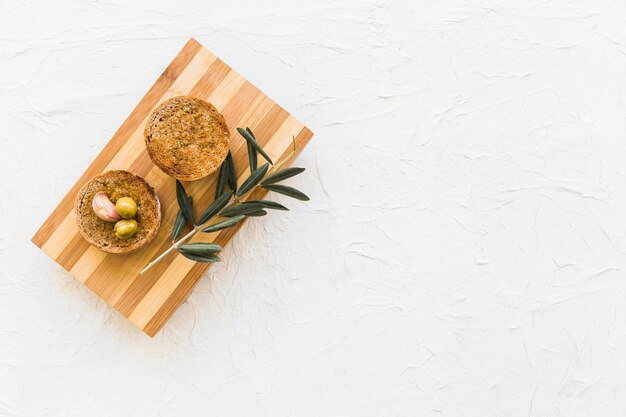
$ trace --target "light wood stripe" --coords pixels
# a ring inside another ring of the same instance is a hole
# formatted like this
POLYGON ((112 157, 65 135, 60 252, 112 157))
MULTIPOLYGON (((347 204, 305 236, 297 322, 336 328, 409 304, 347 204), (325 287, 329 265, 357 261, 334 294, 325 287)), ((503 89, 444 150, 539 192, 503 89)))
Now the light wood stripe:
POLYGON ((81 259, 92 261, 90 262, 78 262, 71 268, 69 272, 80 281, 84 283, 97 267, 104 259, 107 255, 105 252, 101 251, 95 247, 91 246, 82 254, 81 259))
POLYGON ((78 231, 76 220, 73 216, 70 216, 65 213, 62 223, 53 231, 45 243, 41 248, 45 252, 53 259, 57 260, 62 252, 66 247, 68 242, 75 236, 78 231))
MULTIPOLYGON (((32 239, 34 243, 93 291, 118 310, 137 326, 151 336, 155 335, 175 310, 185 299, 209 265, 194 263, 174 252, 142 277, 137 274, 146 264, 169 246, 173 220, 178 209, 175 194, 175 181, 153 165, 145 150, 143 139, 144 124, 149 115, 160 102, 175 95, 190 95, 210 101, 222 112, 231 131, 231 151, 237 167, 239 184, 243 182, 249 173, 245 142, 236 131, 236 127, 251 126, 264 148, 275 161, 291 152, 291 135, 297 135, 298 153, 312 137, 312 132, 228 66, 192 39, 185 46, 160 77, 87 170, 70 190, 32 239), (78 232, 73 211, 74 198, 81 186, 93 176, 110 169, 126 169, 143 176, 156 189, 162 205, 163 226, 152 243, 136 253, 125 255, 110 255, 88 245, 78 232)), ((213 174, 206 179, 184 184, 194 199, 197 215, 213 198, 217 174, 213 174)), ((239 226, 218 233, 197 235, 193 241, 214 240, 225 247, 239 226)), ((260 198, 265 193, 259 188, 251 197, 260 198)))

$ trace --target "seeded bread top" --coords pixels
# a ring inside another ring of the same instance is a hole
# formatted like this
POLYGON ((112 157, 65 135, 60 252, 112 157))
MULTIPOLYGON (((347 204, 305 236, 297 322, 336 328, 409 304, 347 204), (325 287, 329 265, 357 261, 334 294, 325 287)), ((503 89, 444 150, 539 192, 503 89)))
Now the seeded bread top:
POLYGON ((130 172, 121 170, 107 171, 93 178, 82 187, 77 196, 75 204, 75 211, 80 232, 89 243, 106 252, 113 253, 128 253, 143 247, 153 239, 159 229, 161 217, 160 203, 152 187, 142 178, 130 172), (135 218, 138 224, 138 231, 133 237, 126 239, 117 238, 114 232, 114 222, 107 222, 97 217, 92 208, 93 199, 96 193, 101 191, 105 192, 113 205, 120 197, 131 197, 136 203, 138 208, 135 218))
POLYGON ((145 144, 152 161, 167 174, 179 180, 188 181, 199 179, 212 173, 219 167, 226 157, 229 149, 229 131, 224 118, 213 105, 200 99, 184 96, 177 96, 169 99, 156 108, 148 119, 144 132, 145 144))

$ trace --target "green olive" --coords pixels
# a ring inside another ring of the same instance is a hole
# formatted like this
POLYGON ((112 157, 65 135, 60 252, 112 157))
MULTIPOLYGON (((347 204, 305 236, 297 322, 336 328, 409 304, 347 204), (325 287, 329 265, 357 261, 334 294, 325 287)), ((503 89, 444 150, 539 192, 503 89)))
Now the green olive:
POLYGON ((114 228, 114 232, 117 237, 123 239, 127 239, 133 237, 136 233, 138 229, 138 225, 135 219, 126 220, 120 220, 115 224, 114 228))
POLYGON ((137 211, 137 205, 133 199, 129 197, 121 197, 116 202, 116 209, 119 215, 124 219, 132 219, 136 215, 137 211))

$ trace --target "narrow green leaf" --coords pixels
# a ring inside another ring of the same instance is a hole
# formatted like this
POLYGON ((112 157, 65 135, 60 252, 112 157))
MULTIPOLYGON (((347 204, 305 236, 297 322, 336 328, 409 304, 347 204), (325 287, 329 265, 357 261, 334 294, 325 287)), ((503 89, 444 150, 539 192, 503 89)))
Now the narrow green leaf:
MULTIPOLYGON (((185 226, 187 225, 187 221, 182 211, 182 210, 179 209, 174 223, 172 235, 172 240, 175 241, 177 240, 185 226)), ((193 204, 193 198, 189 197, 190 200, 193 204)))
POLYGON ((208 233, 217 231, 225 229, 233 226, 240 222, 240 221, 246 217, 245 215, 239 215, 219 222, 209 226, 201 231, 208 233))
MULTIPOLYGON (((256 149, 253 146, 250 142, 251 141, 247 141, 247 151, 249 160, 250 172, 252 172, 257 169, 258 165, 258 157, 256 149)), ((252 138, 252 140, 256 142, 256 138, 253 133, 249 127, 246 127, 246 131, 249 133, 252 138)))
POLYGON ((187 223, 186 219, 184 215, 181 210, 179 210, 176 217, 173 228, 172 235, 172 241, 176 241, 180 235, 181 232, 187 223))
POLYGON ((205 242, 198 242, 189 244, 181 245, 177 250, 182 254, 189 259, 199 262, 218 262, 220 261, 219 257, 215 254, 222 250, 221 246, 217 244, 205 242))
POLYGON ((249 162, 250 170, 251 172, 257 169, 258 165, 258 159, 257 152, 253 146, 252 147, 251 142, 247 142, 247 150, 249 162))
POLYGON ((237 198, 243 195, 249 191, 255 186, 256 186, 266 173, 270 165, 266 163, 260 167, 253 171, 246 181, 242 184, 237 193, 237 198))
POLYGON ((250 203, 248 204, 243 204, 235 205, 224 210, 219 214, 222 217, 232 217, 240 215, 245 215, 262 209, 265 207, 261 204, 257 203, 250 203))
POLYGON ((280 210, 286 211, 290 210, 288 208, 276 202, 268 200, 250 200, 252 201, 247 201, 241 204, 248 204, 255 203, 262 204, 264 208, 280 210))
POLYGON ((221 165, 219 173, 218 178, 215 194, 215 199, 216 199, 223 194, 227 181, 229 173, 229 165, 224 161, 221 165))
POLYGON ((271 175, 264 180, 261 185, 269 185, 290 178, 303 172, 305 168, 290 167, 277 172, 271 175))
POLYGON ((237 128, 238 132, 243 136, 246 141, 254 147, 269 163, 273 165, 273 163, 270 157, 269 156, 261 147, 256 141, 249 128, 246 130, 241 128, 237 128))
POLYGON ((264 210, 258 210, 247 214, 246 216, 249 217, 259 217, 264 216, 268 213, 264 210))
POLYGON ((237 192, 237 178, 236 171, 234 163, 232 156, 233 155, 229 152, 226 159, 226 163, 227 163, 229 168, 228 171, 229 176, 228 177, 228 182, 230 187, 233 192, 237 192))
POLYGON ((202 256, 203 255, 209 255, 214 254, 222 250, 221 246, 217 244, 208 242, 196 242, 182 245, 178 247, 178 251, 194 255, 202 256))
POLYGON ((188 223, 195 224, 195 221, 193 213, 193 202, 186 192, 181 182, 176 179, 176 190, 177 200, 180 208, 188 223))
POLYGON ((296 199, 303 201, 308 201, 310 198, 300 191, 292 187, 276 184, 271 185, 266 185, 262 187, 265 189, 289 196, 296 199))
POLYGON ((180 253, 187 258, 196 262, 209 263, 214 263, 219 262, 222 260, 216 255, 196 255, 185 252, 179 250, 180 253))
POLYGON ((204 224, 213 217, 228 204, 233 195, 233 191, 228 191, 230 192, 226 192, 219 197, 205 210, 201 216, 199 224, 204 224))

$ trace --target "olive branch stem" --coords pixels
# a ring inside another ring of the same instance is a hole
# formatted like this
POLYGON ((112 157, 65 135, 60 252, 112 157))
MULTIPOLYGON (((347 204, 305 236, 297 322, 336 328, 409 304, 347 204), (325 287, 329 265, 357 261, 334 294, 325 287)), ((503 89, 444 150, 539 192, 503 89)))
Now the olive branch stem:
POLYGON ((174 243, 167 249, 156 258, 147 265, 140 271, 140 275, 142 275, 160 261, 171 252, 176 249, 184 242, 189 239, 193 236, 200 230, 200 226, 195 226, 189 233, 184 236, 174 243))
MULTIPOLYGON (((194 226, 192 230, 184 236, 179 239, 175 242, 167 249, 145 267, 141 270, 140 275, 142 275, 171 252, 179 247, 183 243, 191 238, 198 232, 202 229, 207 227, 211 225, 210 220, 202 224, 194 226)), ((231 207, 243 203, 241 198, 234 197, 229 201, 232 203, 227 205, 227 207, 231 207)), ((258 188, 259 184, 250 191, 251 192, 258 188)))
MULTIPOLYGON (((263 187, 263 182, 271 177, 275 174, 279 174, 278 170, 296 155, 296 146, 295 137, 292 136, 293 150, 280 161, 269 169, 249 190, 239 196, 237 193, 231 192, 232 196, 221 211, 208 218, 205 222, 198 224, 194 224, 193 228, 184 236, 174 241, 172 245, 163 252, 148 264, 140 271, 140 275, 142 275, 153 267, 174 250, 180 251, 181 246, 202 230, 218 223, 213 221, 215 217, 219 217, 225 211, 239 205, 246 203, 245 198, 260 187, 263 187)), ((256 152, 257 150, 269 159, 259 146, 255 145, 256 150, 248 146, 248 152, 256 152)), ((256 169, 256 154, 254 160, 254 164, 250 167, 251 177, 256 169)), ((254 136, 250 130, 246 129, 250 134, 253 140, 255 140, 254 136)), ((244 135, 244 136, 250 145, 250 138, 244 135)), ((285 194, 287 193, 277 190, 273 190, 285 194)), ((302 199, 298 195, 294 198, 302 199)), ((300 174, 303 169, 298 169, 300 174)), ((301 194, 307 199, 309 198, 301 194)), ((277 205, 285 209, 287 208, 277 205)))

